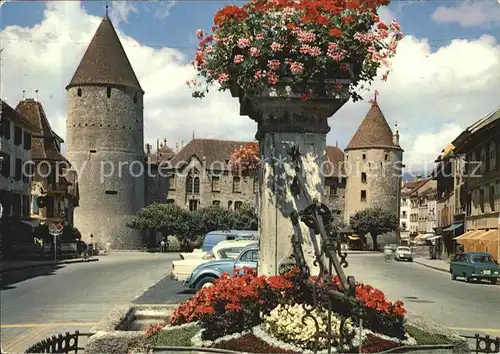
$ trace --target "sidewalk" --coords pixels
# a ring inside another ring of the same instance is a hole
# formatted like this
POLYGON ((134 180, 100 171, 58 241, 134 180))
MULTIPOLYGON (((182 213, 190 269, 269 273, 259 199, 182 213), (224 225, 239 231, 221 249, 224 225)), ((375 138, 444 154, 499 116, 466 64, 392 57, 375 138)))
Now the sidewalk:
POLYGON ((450 268, 450 264, 447 261, 443 260, 437 260, 439 259, 434 260, 424 257, 420 257, 418 258, 414 258, 413 262, 420 265, 436 270, 444 272, 449 273, 450 268))
MULTIPOLYGON (((60 265, 76 263, 82 263, 84 259, 80 258, 76 258, 74 259, 70 259, 58 261, 48 260, 38 260, 34 261, 26 260, 8 260, 0 261, 0 273, 1 273, 26 269, 33 268, 48 266, 53 265, 60 265)), ((95 257, 87 261, 93 262, 100 260, 95 257)))

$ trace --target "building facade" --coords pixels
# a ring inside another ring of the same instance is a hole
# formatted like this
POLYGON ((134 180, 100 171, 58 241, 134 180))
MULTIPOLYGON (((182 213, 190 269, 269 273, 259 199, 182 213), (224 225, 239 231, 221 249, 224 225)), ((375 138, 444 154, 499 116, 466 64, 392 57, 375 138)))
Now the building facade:
POLYGON ((399 144, 399 133, 396 128, 394 135, 378 104, 374 101, 362 123, 345 150, 345 174, 347 178, 346 188, 344 221, 348 223, 351 216, 357 212, 369 207, 379 207, 398 216, 400 215, 401 181, 403 150, 399 144))
POLYGON ((32 145, 33 181, 31 187, 32 202, 30 208, 31 218, 49 226, 51 224, 61 224, 73 226, 74 209, 78 206, 78 189, 75 172, 71 170, 71 165, 61 153, 61 144, 65 142, 52 130, 44 109, 41 103, 33 99, 25 99, 17 105, 16 110, 29 120, 31 124, 38 128, 38 133, 32 134, 32 145))
POLYGON ((415 237, 422 239, 424 235, 434 234, 437 223, 436 215, 437 199, 436 193, 437 193, 437 182, 431 178, 420 179, 410 194, 411 213, 410 215, 411 225, 415 228, 418 235, 415 237))
POLYGON ((11 237, 22 235, 22 233, 14 231, 23 223, 28 227, 28 231, 33 227, 38 226, 30 218, 31 192, 31 172, 29 163, 32 158, 32 134, 38 133, 39 129, 35 126, 25 117, 5 102, 0 99, 1 107, 0 136, 0 202, 2 211, 0 218, 0 232, 2 236, 2 242, 7 240, 7 236, 11 236, 8 241, 15 241, 11 237))
POLYGON ((69 84, 66 88, 68 101, 67 132, 67 157, 72 166, 78 173, 78 185, 80 193, 80 202, 75 214, 75 224, 81 232, 84 240, 90 241, 89 236, 94 235, 93 242, 104 244, 110 243, 112 248, 123 249, 131 249, 140 248, 142 244, 142 231, 129 228, 127 224, 145 204, 145 156, 144 152, 143 91, 110 19, 106 16, 101 22, 69 84))
POLYGON ((453 141, 456 154, 464 154, 466 162, 465 192, 467 196, 466 217, 466 229, 467 233, 459 237, 460 241, 468 251, 480 250, 492 253, 498 261, 500 244, 499 236, 500 212, 500 152, 500 109, 498 109, 469 127, 453 141))
POLYGON ((414 221, 412 214, 412 206, 410 197, 411 193, 415 188, 418 185, 419 181, 406 181, 402 183, 401 191, 400 214, 400 234, 401 240, 407 240, 417 235, 418 233, 418 221, 414 221))

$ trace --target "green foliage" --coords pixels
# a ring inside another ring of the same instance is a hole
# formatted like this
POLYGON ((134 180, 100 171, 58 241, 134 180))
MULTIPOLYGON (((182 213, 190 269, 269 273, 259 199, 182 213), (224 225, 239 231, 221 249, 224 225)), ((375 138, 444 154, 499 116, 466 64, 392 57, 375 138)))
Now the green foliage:
POLYGON ((379 207, 372 207, 359 211, 350 218, 350 224, 356 233, 366 235, 364 234, 370 233, 373 239, 374 248, 378 249, 377 237, 381 234, 393 231, 398 227, 399 223, 398 216, 379 207))
POLYGON ((165 330, 160 331, 158 335, 155 339, 154 345, 158 347, 166 346, 181 347, 192 347, 191 338, 201 330, 201 326, 194 325, 190 326, 165 330))
POLYGON ((418 345, 435 345, 450 344, 450 340, 444 335, 437 333, 431 333, 417 327, 408 324, 404 324, 404 326, 406 333, 415 339, 418 345))
POLYGON ((253 207, 244 203, 238 211, 230 210, 216 206, 212 206, 201 208, 195 212, 184 209, 175 204, 153 203, 140 210, 134 220, 126 226, 136 229, 155 229, 161 231, 164 236, 175 235, 183 245, 195 241, 197 237, 208 232, 217 230, 244 229, 257 230, 257 216, 253 207))

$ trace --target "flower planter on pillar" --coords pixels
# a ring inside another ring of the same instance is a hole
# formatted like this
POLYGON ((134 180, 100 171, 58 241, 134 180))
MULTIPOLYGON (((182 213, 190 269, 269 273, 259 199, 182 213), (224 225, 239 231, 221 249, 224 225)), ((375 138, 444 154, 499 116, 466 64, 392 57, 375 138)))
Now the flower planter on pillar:
MULTIPOLYGON (((293 233, 293 226, 289 217, 294 210, 303 210, 309 205, 303 194, 293 197, 290 188, 295 173, 289 152, 292 146, 298 146, 302 153, 301 157, 304 168, 303 180, 306 184, 309 196, 322 201, 324 178, 322 171, 322 164, 326 148, 326 135, 330 130, 328 119, 346 103, 349 96, 346 90, 338 90, 339 81, 335 81, 336 90, 332 81, 323 85, 323 96, 306 99, 289 87, 285 87, 286 95, 277 95, 274 89, 265 90, 260 96, 250 96, 240 95, 240 113, 248 116, 259 123, 256 137, 259 141, 261 164, 259 179, 259 209, 260 256, 258 268, 259 274, 272 275, 278 274, 280 265, 290 257, 292 249, 291 237, 293 233)), ((314 252, 309 239, 309 230, 303 223, 301 226, 304 237, 304 254, 311 271, 315 270, 313 263, 314 252)), ((349 80, 342 80, 343 85, 349 80)))

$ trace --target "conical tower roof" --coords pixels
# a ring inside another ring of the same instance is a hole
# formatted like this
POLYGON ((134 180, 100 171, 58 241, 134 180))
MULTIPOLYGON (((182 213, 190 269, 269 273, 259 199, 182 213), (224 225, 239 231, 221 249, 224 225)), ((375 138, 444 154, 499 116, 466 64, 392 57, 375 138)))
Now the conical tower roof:
POLYGON ((345 150, 364 148, 375 148, 388 147, 401 149, 399 145, 395 145, 393 141, 393 133, 377 102, 373 102, 367 114, 345 150))
POLYGON ((105 16, 101 22, 69 84, 66 89, 76 86, 97 84, 110 85, 119 85, 137 88, 144 92, 141 87, 113 25, 108 16, 105 16))

